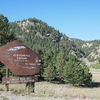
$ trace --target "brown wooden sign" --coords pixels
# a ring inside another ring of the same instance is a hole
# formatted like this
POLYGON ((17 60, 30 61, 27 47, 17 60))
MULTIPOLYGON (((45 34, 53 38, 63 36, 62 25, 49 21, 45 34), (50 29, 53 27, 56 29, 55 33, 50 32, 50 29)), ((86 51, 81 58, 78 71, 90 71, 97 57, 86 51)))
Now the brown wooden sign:
POLYGON ((5 63, 5 66, 9 68, 15 75, 32 75, 36 74, 40 72, 41 60, 40 54, 39 56, 36 52, 33 51, 29 48, 25 46, 25 45, 18 41, 14 41, 10 43, 9 43, 4 46, 0 47, 0 60, 4 65, 5 63))
POLYGON ((2 80, 2 84, 13 84, 22 83, 26 83, 37 82, 38 81, 38 77, 32 76, 28 77, 19 77, 7 78, 3 78, 2 80))

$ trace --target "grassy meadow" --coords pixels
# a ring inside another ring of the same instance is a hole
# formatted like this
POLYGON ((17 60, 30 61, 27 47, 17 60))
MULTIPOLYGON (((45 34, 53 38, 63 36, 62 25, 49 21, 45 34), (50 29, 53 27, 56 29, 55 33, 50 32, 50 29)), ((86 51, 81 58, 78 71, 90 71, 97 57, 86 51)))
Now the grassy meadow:
MULTIPOLYGON (((26 89, 26 84, 10 84, 9 87, 10 91, 14 91, 17 94, 24 95, 22 96, 27 95, 39 97, 46 97, 65 98, 67 100, 69 99, 67 98, 78 98, 87 99, 100 100, 100 69, 95 69, 91 68, 90 70, 93 76, 93 84, 92 86, 94 87, 75 87, 71 85, 67 84, 55 84, 47 82, 36 82, 35 85, 35 93, 29 93, 29 91, 27 87, 26 89)), ((0 87, 0 91, 4 91, 5 89, 5 85, 2 85, 1 83, 0 87)))

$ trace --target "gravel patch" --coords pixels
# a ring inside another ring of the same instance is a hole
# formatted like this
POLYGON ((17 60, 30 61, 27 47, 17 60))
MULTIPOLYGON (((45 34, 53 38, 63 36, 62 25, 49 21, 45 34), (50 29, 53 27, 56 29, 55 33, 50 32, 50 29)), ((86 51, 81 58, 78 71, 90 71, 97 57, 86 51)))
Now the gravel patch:
POLYGON ((25 95, 27 96, 16 95, 14 92, 10 91, 6 92, 4 91, 0 91, 0 100, 66 100, 64 98, 60 98, 48 97, 36 97, 25 95))
POLYGON ((97 100, 95 99, 85 99, 75 98, 69 99, 65 98, 67 99, 63 98, 59 98, 49 97, 36 97, 32 96, 28 95, 30 96, 26 95, 26 96, 17 95, 13 92, 11 91, 5 92, 7 91, 0 91, 0 100, 97 100))

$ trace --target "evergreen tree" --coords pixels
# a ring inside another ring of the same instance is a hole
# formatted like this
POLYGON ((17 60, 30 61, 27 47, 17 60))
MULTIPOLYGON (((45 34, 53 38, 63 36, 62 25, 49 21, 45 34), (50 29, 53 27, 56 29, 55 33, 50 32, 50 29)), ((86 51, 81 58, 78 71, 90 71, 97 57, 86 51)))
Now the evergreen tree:
POLYGON ((79 85, 77 86, 82 85, 89 85, 91 83, 91 79, 92 75, 93 74, 89 73, 89 68, 85 65, 81 64, 83 65, 79 64, 79 63, 77 59, 75 58, 77 57, 71 56, 73 57, 69 56, 72 57, 67 61, 65 66, 64 67, 63 74, 63 78, 64 82, 70 83, 74 85, 79 85))
POLYGON ((55 57, 53 52, 54 51, 48 50, 43 57, 43 58, 42 62, 43 60, 42 68, 42 78, 43 76, 45 80, 51 81, 51 80, 55 79, 56 75, 55 61, 55 57))
MULTIPOLYGON (((7 17, 4 17, 4 15, 0 14, 0 46, 2 46, 8 43, 9 42, 10 42, 16 39, 16 38, 13 32, 12 31, 8 31, 9 24, 8 21, 7 17)), ((0 71, 3 73, 7 70, 4 70, 4 66, 0 61, 0 66, 2 70, 0 71)))
POLYGON ((53 64, 49 65, 48 67, 44 68, 44 71, 43 76, 45 80, 50 81, 54 80, 56 76, 56 67, 54 66, 51 65, 53 64))
POLYGON ((57 72, 57 79, 62 80, 62 79, 63 75, 62 77, 63 69, 65 64, 66 58, 65 60, 65 55, 64 51, 60 51, 57 56, 56 59, 56 64, 55 64, 57 72))
POLYGON ((7 44, 7 43, 16 39, 14 34, 11 32, 8 33, 8 27, 9 25, 7 17, 4 17, 4 15, 0 14, 0 46, 7 44))

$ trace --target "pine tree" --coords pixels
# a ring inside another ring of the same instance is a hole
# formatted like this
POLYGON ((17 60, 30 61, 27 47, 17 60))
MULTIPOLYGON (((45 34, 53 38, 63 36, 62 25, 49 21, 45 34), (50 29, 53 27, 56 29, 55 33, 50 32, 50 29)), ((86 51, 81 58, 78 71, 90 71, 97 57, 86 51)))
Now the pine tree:
POLYGON ((54 79, 55 79, 56 75, 56 71, 55 62, 55 55, 52 50, 48 50, 44 55, 43 58, 42 62, 43 60, 42 69, 42 78, 43 76, 45 80, 50 81, 54 79))
POLYGON ((7 44, 7 43, 12 41, 16 39, 14 34, 11 32, 8 33, 8 29, 9 25, 7 17, 4 17, 4 15, 0 14, 0 46, 7 44))
POLYGON ((89 85, 91 82, 92 75, 89 71, 89 69, 86 65, 80 64, 76 58, 77 57, 71 56, 70 55, 70 59, 67 61, 65 66, 64 67, 63 74, 63 78, 64 82, 79 86, 80 85, 89 85))
POLYGON ((49 67, 44 68, 44 71, 43 76, 45 80, 50 81, 54 80, 56 76, 56 67, 51 65, 47 66, 49 67))
POLYGON ((62 77, 63 71, 63 69, 65 64, 66 58, 65 60, 65 55, 64 51, 60 51, 57 56, 56 59, 56 64, 55 64, 57 72, 57 77, 56 78, 60 80, 62 80, 62 79, 63 75, 62 77))
MULTIPOLYGON (((16 38, 13 32, 11 31, 8 32, 8 29, 9 25, 7 17, 4 17, 4 15, 0 14, 0 46, 2 46, 8 43, 9 42, 10 42, 16 39, 16 38)), ((4 66, 0 61, 0 67, 3 69, 1 70, 3 74, 4 73, 4 67, 2 66, 4 66), (2 68, 2 67, 3 67, 3 68, 2 68)), ((5 69, 5 71, 6 71, 6 70, 5 69)))

